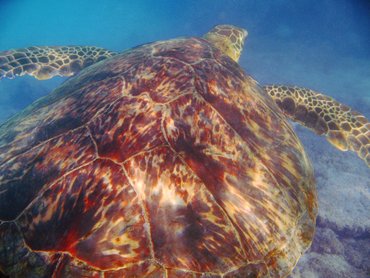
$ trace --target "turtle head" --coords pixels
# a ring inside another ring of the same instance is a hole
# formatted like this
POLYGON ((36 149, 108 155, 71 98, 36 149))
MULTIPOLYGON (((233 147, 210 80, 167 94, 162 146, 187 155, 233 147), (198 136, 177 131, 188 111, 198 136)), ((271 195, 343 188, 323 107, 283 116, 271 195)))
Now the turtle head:
POLYGON ((231 25, 217 25, 211 30, 202 37, 213 45, 222 51, 226 55, 233 59, 234 61, 238 62, 240 56, 242 51, 245 39, 249 33, 247 31, 241 28, 231 25))

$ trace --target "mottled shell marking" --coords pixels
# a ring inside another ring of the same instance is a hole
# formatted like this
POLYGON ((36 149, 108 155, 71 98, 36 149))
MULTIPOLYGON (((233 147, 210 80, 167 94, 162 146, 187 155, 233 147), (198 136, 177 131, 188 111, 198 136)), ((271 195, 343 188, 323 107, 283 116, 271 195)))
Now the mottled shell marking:
POLYGON ((22 251, 37 256, 46 266, 43 271, 48 272, 52 264, 58 273, 65 275, 98 274, 103 273, 105 277, 117 277, 127 275, 197 275, 201 273, 230 276, 258 273, 262 275, 283 276, 294 266, 301 253, 310 244, 316 213, 316 198, 311 167, 301 145, 288 124, 275 105, 250 77, 246 76, 234 61, 214 49, 203 39, 181 39, 142 46, 90 67, 80 75, 68 81, 51 95, 39 101, 22 113, 0 127, 0 158, 1 162, 0 199, 20 191, 24 197, 16 201, 13 213, 3 213, 9 203, 0 202, 0 219, 12 222, 0 224, 0 246, 5 245, 1 238, 8 239, 11 228, 22 251), (28 247, 22 247, 21 232, 28 247))

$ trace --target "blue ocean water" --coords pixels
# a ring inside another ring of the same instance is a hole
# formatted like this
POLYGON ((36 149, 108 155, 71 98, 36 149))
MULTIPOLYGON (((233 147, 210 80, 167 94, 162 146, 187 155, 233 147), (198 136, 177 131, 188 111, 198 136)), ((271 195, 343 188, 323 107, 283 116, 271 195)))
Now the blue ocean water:
MULTIPOLYGON (((216 24, 225 23, 237 25, 247 29, 249 33, 242 58, 240 62, 244 69, 262 83, 287 83, 310 87, 335 97, 339 100, 348 103, 369 116, 370 106, 370 3, 365 0, 326 0, 317 2, 307 0, 293 1, 240 1, 236 0, 224 1, 219 0, 183 1, 162 0, 158 1, 84 1, 0 0, 1 27, 0 32, 0 50, 36 45, 95 45, 118 51, 151 41, 163 40, 181 36, 200 36, 216 24)), ((2 108, 0 120, 4 120, 8 116, 40 96, 49 92, 54 86, 55 80, 39 83, 29 78, 23 80, 3 81, 0 86, 0 104, 2 108), (27 93, 22 89, 23 83, 27 83, 29 87, 27 93)))
MULTIPOLYGON (((240 63, 243 68, 262 84, 274 83, 296 85, 311 88, 329 95, 346 104, 370 118, 370 2, 366 0, 325 0, 319 1, 305 0, 295 1, 287 0, 251 1, 233 0, 215 0, 181 1, 168 0, 146 1, 131 1, 113 0, 109 1, 85 0, 80 1, 0 0, 0 51, 36 45, 94 45, 117 51, 125 50, 140 44, 182 36, 201 36, 216 24, 233 24, 247 29, 249 33, 240 63)), ((339 218, 322 215, 322 234, 333 232, 343 249, 353 247, 357 260, 348 259, 344 251, 324 251, 318 247, 311 252, 294 275, 299 277, 346 277, 346 273, 355 273, 359 277, 370 270, 370 262, 360 258, 362 253, 370 249, 370 240, 365 236, 370 235, 370 172, 354 154, 341 153, 330 146, 325 140, 297 127, 299 133, 313 161, 317 176, 320 199, 320 187, 325 194, 326 183, 349 186, 348 181, 357 180, 363 187, 354 198, 337 196, 332 205, 333 210, 342 206, 341 201, 346 199, 351 204, 345 217, 357 219, 357 222, 344 219, 342 224, 359 233, 358 237, 345 236, 341 225, 335 222, 339 218), (330 263, 345 268, 339 274, 323 261, 334 259, 328 255, 336 255, 344 259, 330 263), (316 255, 322 263, 312 263, 316 255), (359 210, 357 202, 365 203, 359 210), (338 224, 335 228, 324 223, 338 224), (354 241, 353 246, 346 243, 350 240, 354 241), (369 214, 356 213, 356 209, 369 214)), ((16 79, 0 81, 0 123, 40 97, 47 94, 65 79, 60 77, 45 81, 38 81, 28 76, 16 79)), ((326 209, 330 209, 330 191, 326 200, 320 200, 326 209)))

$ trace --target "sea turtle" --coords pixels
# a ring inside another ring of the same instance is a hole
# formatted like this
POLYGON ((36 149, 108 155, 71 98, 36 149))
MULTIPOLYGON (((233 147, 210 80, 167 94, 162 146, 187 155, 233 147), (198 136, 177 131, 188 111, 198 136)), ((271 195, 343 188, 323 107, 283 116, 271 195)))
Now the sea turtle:
POLYGON ((282 86, 260 86, 237 64, 247 32, 243 29, 229 25, 219 25, 200 38, 181 38, 142 45, 119 54, 96 47, 34 47, 0 52, 0 76, 9 78, 26 73, 42 80, 57 75, 66 76, 75 75, 49 95, 39 100, 0 126, 0 274, 13 277, 258 277, 283 277, 288 275, 312 240, 317 212, 316 189, 311 165, 301 144, 288 122, 288 117, 323 135, 340 150, 353 149, 370 166, 370 124, 366 118, 332 99, 308 89, 282 86))

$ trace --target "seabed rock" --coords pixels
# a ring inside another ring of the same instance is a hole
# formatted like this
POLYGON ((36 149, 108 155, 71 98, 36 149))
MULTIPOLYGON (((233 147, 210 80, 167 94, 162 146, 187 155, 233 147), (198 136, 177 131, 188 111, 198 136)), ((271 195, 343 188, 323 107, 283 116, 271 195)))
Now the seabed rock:
POLYGON ((290 277, 295 278, 370 278, 370 172, 367 166, 353 154, 348 152, 339 152, 322 138, 312 135, 310 131, 297 127, 297 131, 314 166, 317 185, 319 205, 319 212, 315 237, 309 250, 303 255, 290 277))

